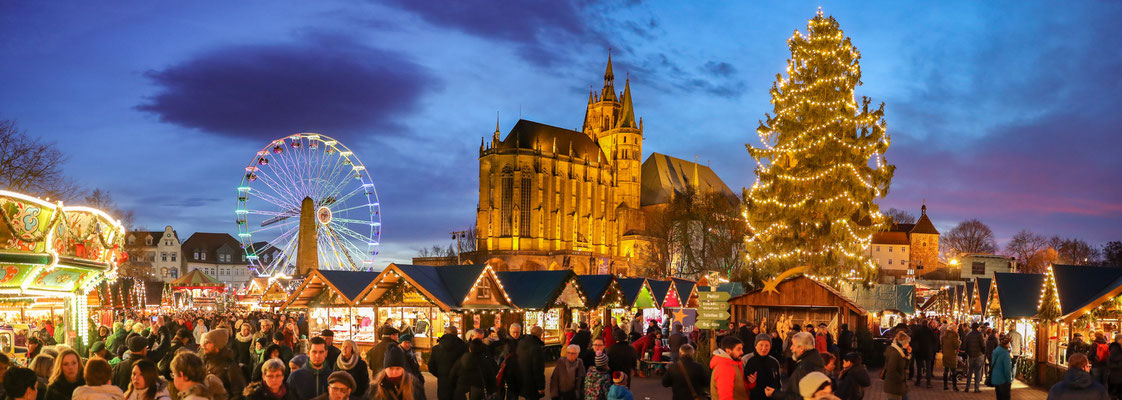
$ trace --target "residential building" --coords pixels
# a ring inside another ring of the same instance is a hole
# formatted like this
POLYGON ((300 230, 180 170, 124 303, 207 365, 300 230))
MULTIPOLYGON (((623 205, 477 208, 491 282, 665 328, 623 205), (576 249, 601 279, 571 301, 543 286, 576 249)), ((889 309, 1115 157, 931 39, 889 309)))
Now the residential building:
POLYGON ((939 233, 929 218, 926 213, 927 209, 925 203, 921 208, 921 215, 915 224, 902 224, 894 223, 888 231, 875 233, 867 250, 867 255, 874 260, 880 269, 882 281, 886 281, 902 277, 910 279, 938 270, 942 265, 938 260, 939 248, 939 233))
POLYGON ((214 233, 196 232, 183 242, 182 248, 185 264, 184 274, 197 269, 220 281, 229 283, 235 287, 244 287, 254 275, 250 273, 250 269, 244 253, 238 241, 230 235, 225 233, 214 233))
POLYGON ((1015 260, 1014 258, 991 254, 967 254, 959 259, 960 273, 960 277, 964 279, 971 278, 993 278, 995 272, 1015 272, 1015 260))
POLYGON ((182 261, 181 245, 176 232, 169 224, 163 231, 135 231, 127 233, 125 239, 125 246, 129 255, 129 262, 122 267, 122 275, 168 282, 180 277, 182 261))

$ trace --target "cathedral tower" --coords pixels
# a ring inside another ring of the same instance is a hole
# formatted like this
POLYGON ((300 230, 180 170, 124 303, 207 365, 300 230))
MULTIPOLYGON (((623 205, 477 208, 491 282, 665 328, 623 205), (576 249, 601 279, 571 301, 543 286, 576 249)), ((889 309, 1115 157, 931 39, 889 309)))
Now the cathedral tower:
POLYGON ((640 174, 642 159, 642 121, 636 121, 628 78, 623 92, 618 94, 614 91, 614 75, 610 53, 604 76, 604 85, 599 94, 591 90, 582 131, 599 144, 606 154, 614 172, 615 190, 613 201, 615 207, 623 206, 632 210, 638 210, 640 206, 640 174))

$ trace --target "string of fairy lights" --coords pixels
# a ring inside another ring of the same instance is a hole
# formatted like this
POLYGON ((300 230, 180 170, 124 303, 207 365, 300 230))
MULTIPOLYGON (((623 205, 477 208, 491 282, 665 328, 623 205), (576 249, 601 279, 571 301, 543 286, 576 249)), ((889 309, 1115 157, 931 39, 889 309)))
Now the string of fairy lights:
POLYGON ((885 219, 873 201, 886 193, 893 169, 882 157, 890 144, 883 118, 883 108, 869 110, 869 99, 857 100, 853 90, 860 82, 860 55, 832 17, 825 17, 819 8, 818 14, 808 21, 806 33, 796 30, 788 40, 791 56, 787 63, 787 76, 779 75, 771 91, 774 115, 768 114, 757 131, 762 146, 747 146, 756 165, 757 180, 748 192, 744 215, 749 234, 745 239, 748 265, 791 267, 801 264, 839 266, 837 274, 821 274, 811 279, 822 280, 867 278, 877 265, 864 253, 874 233, 882 227, 885 219))

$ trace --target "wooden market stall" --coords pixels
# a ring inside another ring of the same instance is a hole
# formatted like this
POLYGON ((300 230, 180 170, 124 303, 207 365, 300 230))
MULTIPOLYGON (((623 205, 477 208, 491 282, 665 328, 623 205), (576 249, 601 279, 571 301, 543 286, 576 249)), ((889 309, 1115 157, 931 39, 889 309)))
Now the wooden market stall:
POLYGON ((622 308, 623 300, 622 291, 614 276, 606 274, 599 275, 578 275, 577 280, 586 295, 586 307, 581 316, 581 321, 588 322, 590 326, 597 326, 597 324, 607 325, 607 321, 611 318, 611 310, 622 308))
POLYGON ((778 293, 754 290, 728 300, 732 311, 732 318, 736 320, 755 321, 789 319, 801 325, 825 323, 834 331, 842 323, 847 323, 851 328, 866 323, 868 315, 867 311, 832 287, 803 275, 799 275, 785 280, 777 285, 778 293))
MULTIPOLYGON (((996 320, 994 326, 999 328, 1003 332, 1007 332, 1011 327, 1021 334, 1023 344, 1021 362, 1025 363, 1034 361, 1038 352, 1038 340, 1037 329, 1040 322, 1033 319, 1038 313, 1039 299, 1045 276, 1041 274, 1021 273, 1007 273, 997 272, 991 282, 990 299, 986 305, 986 314, 991 316, 996 320)), ((1025 371, 1026 368, 1017 367, 1016 371, 1025 371)))
POLYGON ((555 270, 553 271, 519 271, 497 272, 496 274, 503 283, 507 294, 517 309, 524 331, 535 325, 542 327, 545 333, 543 340, 546 345, 559 345, 565 342, 565 329, 574 321, 579 321, 579 310, 584 309, 588 303, 574 272, 570 270, 555 270))
POLYGON ((374 281, 379 276, 379 272, 353 271, 312 270, 305 278, 300 287, 289 296, 283 308, 307 309, 309 336, 316 336, 324 329, 332 330, 335 340, 340 342, 354 338, 358 330, 354 301, 370 282, 374 281))
POLYGON ((698 308, 697 282, 689 280, 677 278, 672 278, 678 297, 682 304, 681 304, 680 308, 698 308))
POLYGON ((681 308, 682 304, 676 289, 675 284, 672 280, 661 280, 647 279, 648 283, 655 301, 658 307, 644 310, 643 320, 645 325, 652 320, 661 326, 665 316, 669 313, 671 309, 677 309, 681 308))
POLYGON ((492 327, 495 319, 512 312, 513 307, 501 281, 488 265, 462 265, 437 267, 419 265, 391 264, 356 296, 357 313, 360 318, 356 340, 361 346, 372 345, 378 338, 377 330, 391 319, 394 327, 414 334, 413 345, 419 349, 430 349, 450 325, 456 327, 462 336, 468 335, 467 329, 492 327))
POLYGON ((283 306, 287 301, 290 295, 286 288, 288 283, 276 278, 270 282, 266 287, 264 291, 258 298, 256 302, 251 305, 253 309, 271 310, 283 306))
MULTIPOLYGON (((646 278, 616 278, 621 290, 622 298, 622 308, 615 308, 611 310, 611 318, 619 322, 623 326, 628 326, 633 317, 638 313, 641 312, 645 315, 648 309, 655 309, 659 307, 659 303, 655 299, 646 278)), ((644 319, 643 327, 645 328, 647 324, 644 319)))
POLYGON ((1119 303, 1115 300, 1122 292, 1122 269, 1091 266, 1059 265, 1051 265, 1045 274, 1037 317, 1045 322, 1042 331, 1046 333, 1040 338, 1045 349, 1037 359, 1052 364, 1066 364, 1067 347, 1068 341, 1074 333, 1079 332, 1089 341, 1094 340, 1094 333, 1103 333, 1109 338, 1119 331, 1120 314, 1119 303))
POLYGON ((988 309, 987 305, 991 299, 992 278, 976 278, 974 281, 974 296, 971 302, 971 314, 980 316, 985 321, 993 322, 986 311, 988 309))

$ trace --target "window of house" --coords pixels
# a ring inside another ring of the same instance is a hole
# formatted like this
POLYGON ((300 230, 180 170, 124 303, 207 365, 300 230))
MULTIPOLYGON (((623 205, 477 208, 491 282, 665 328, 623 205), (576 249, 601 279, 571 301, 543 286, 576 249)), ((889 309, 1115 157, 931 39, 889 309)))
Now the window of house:
POLYGON ((892 265, 893 264, 892 259, 889 259, 888 262, 889 265, 892 265))
POLYGON ((901 247, 901 252, 906 252, 906 247, 902 246, 901 247))
POLYGON ((167 262, 168 260, 168 253, 164 252, 162 253, 161 254, 161 261, 163 262, 167 262))
POLYGON ((201 256, 200 260, 206 260, 206 253, 204 252, 200 252, 200 256, 201 256))
POLYGON ((177 261, 177 253, 173 253, 175 252, 171 253, 171 261, 173 262, 177 261))
POLYGON ((171 246, 172 244, 171 245, 171 240, 165 240, 165 246, 171 246))
POLYGON ((149 236, 148 235, 145 239, 146 245, 151 246, 152 244, 152 238, 149 236))
POLYGON ((888 248, 889 253, 890 252, 892 252, 892 248, 890 245, 888 248))
POLYGON ((971 268, 972 274, 977 275, 985 275, 985 263, 983 262, 972 262, 971 268))
POLYGON ((135 243, 135 238, 134 236, 130 236, 128 240, 128 241, 130 245, 134 245, 135 243))
POLYGON ((881 250, 880 246, 876 246, 876 251, 878 252, 882 251, 881 250))
MULTIPOLYGON (((901 260, 900 263, 900 265, 905 265, 906 263, 906 261, 905 260, 901 260)), ((922 266, 920 266, 919 269, 922 269, 922 266)))

